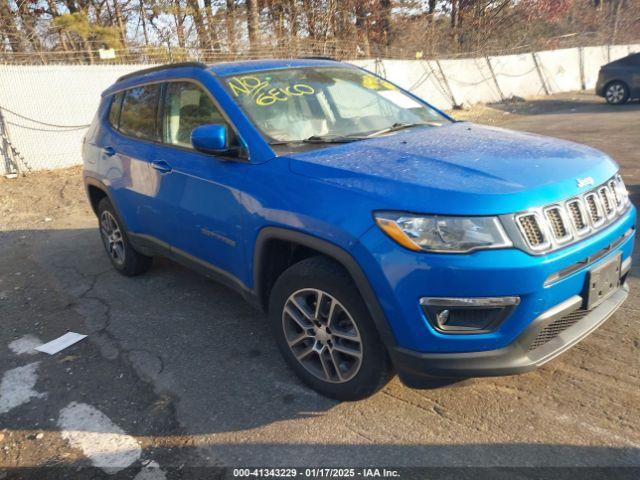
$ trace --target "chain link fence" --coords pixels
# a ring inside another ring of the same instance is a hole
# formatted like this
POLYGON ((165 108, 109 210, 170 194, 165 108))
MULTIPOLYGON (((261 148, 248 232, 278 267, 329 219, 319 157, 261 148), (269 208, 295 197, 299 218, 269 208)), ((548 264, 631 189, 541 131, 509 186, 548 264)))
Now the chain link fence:
MULTIPOLYGON (((156 63, 167 63, 154 56, 141 63, 107 64, 83 64, 50 63, 27 65, 16 62, 0 64, 0 174, 26 173, 36 170, 66 167, 81 163, 80 146, 87 127, 96 111, 101 93, 120 76, 156 63)), ((447 110, 462 104, 500 101, 515 96, 525 97, 594 88, 600 66, 618 58, 640 51, 640 44, 635 44, 572 48, 524 53, 512 52, 506 55, 481 55, 471 58, 456 58, 421 60, 370 58, 352 58, 348 61, 378 74, 424 98, 437 107, 447 110)), ((200 51, 195 57, 171 58, 175 61, 190 60, 208 61, 200 51)), ((304 55, 273 55, 284 57, 295 57, 304 55)))

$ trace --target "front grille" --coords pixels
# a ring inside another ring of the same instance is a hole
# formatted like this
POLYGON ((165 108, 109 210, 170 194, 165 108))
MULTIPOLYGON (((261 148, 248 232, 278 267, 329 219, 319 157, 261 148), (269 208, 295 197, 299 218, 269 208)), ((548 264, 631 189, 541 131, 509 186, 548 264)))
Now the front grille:
POLYGON ((518 218, 519 225, 527 241, 531 247, 536 248, 545 243, 545 239, 536 215, 532 214, 528 215, 524 215, 518 218))
POLYGON ((541 330, 533 341, 529 346, 528 350, 532 351, 542 346, 557 337, 561 333, 585 317, 590 311, 582 308, 577 310, 557 319, 552 321, 541 330))
POLYGON ((516 222, 525 242, 530 249, 537 253, 550 251, 595 231, 614 221, 618 216, 622 214, 629 204, 625 188, 620 175, 616 176, 596 188, 577 197, 565 201, 539 208, 534 208, 526 212, 515 215, 516 222))

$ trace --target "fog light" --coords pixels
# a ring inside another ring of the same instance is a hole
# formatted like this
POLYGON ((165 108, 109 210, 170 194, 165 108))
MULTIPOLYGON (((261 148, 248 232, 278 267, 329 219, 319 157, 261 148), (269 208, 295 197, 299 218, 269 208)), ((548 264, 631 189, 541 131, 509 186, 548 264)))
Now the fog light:
POLYGON ((487 333, 496 329, 511 313, 520 302, 520 298, 516 296, 508 297, 487 297, 465 298, 431 297, 420 298, 420 303, 428 319, 434 328, 442 333, 459 334, 474 334, 487 333))

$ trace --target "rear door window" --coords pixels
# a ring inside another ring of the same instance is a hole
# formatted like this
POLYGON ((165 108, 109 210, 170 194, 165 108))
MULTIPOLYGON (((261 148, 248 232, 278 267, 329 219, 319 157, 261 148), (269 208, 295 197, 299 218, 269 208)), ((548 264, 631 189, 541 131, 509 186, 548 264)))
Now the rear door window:
POLYGON ((125 92, 123 103, 120 115, 119 129, 123 134, 143 139, 152 140, 159 140, 156 125, 156 119, 160 88, 161 87, 157 84, 133 88, 125 92))

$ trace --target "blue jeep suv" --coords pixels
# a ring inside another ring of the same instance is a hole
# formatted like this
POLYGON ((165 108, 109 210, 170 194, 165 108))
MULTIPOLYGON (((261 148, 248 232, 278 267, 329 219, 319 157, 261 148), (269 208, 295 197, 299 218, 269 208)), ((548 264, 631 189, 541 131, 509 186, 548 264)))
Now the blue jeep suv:
POLYGON ((601 325, 625 300, 635 231, 635 213, 615 162, 599 151, 570 142, 455 121, 416 96, 361 68, 325 59, 297 59, 211 64, 187 63, 156 67, 125 75, 103 93, 101 104, 83 144, 84 180, 110 262, 123 275, 138 275, 150 268, 153 256, 163 255, 190 266, 234 288, 266 312, 277 343, 287 363, 309 386, 336 399, 362 399, 383 386, 395 370, 406 385, 420 387, 435 377, 450 379, 514 374, 529 371, 559 355, 601 325))

